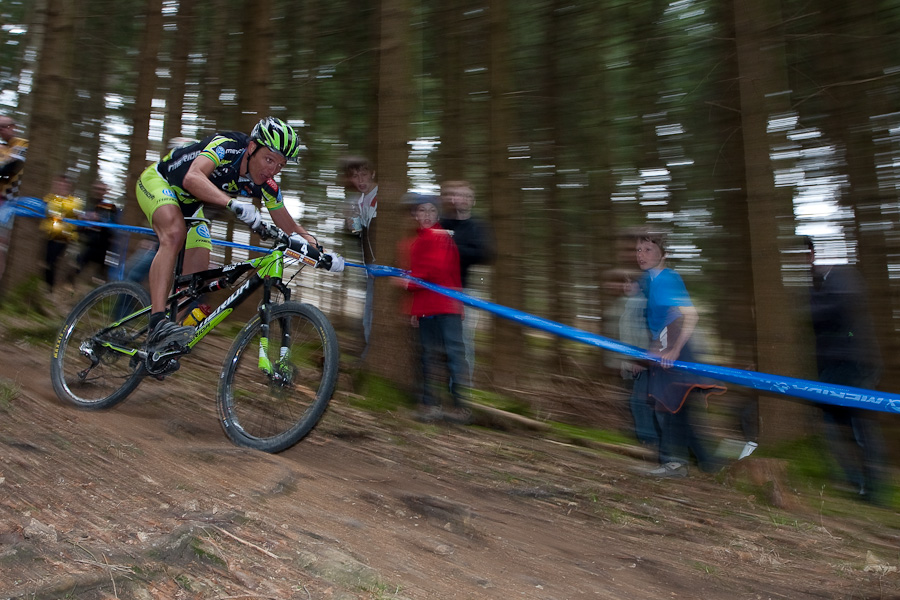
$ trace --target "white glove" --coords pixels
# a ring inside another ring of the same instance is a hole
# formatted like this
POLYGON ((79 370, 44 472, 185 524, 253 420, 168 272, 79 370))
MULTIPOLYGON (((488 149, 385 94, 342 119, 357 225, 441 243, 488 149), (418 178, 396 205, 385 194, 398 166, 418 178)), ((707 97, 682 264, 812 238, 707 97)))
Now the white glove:
POLYGON ((345 262, 342 256, 338 254, 334 253, 332 255, 331 253, 332 261, 331 265, 329 269, 330 272, 342 272, 345 267, 345 262))
POLYGON ((252 203, 235 199, 231 199, 227 206, 235 215, 238 219, 244 223, 250 228, 255 230, 261 224, 261 216, 258 210, 252 203))

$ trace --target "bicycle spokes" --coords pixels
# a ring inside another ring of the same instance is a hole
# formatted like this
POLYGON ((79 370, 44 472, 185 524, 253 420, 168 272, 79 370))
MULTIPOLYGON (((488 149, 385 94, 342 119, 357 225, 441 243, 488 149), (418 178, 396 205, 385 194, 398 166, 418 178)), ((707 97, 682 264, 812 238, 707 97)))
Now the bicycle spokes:
POLYGON ((150 304, 149 294, 140 286, 129 282, 113 282, 98 287, 78 303, 67 317, 57 337, 51 361, 51 381, 58 398, 84 408, 107 408, 124 399, 139 383, 143 375, 141 364, 137 358, 146 333, 150 304))
POLYGON ((339 358, 334 330, 323 314, 312 306, 291 302, 273 307, 267 324, 257 320, 248 324, 235 341, 226 362, 226 368, 220 381, 218 403, 222 425, 229 437, 237 443, 269 452, 277 452, 294 444, 311 430, 321 417, 332 395, 336 381, 339 358))

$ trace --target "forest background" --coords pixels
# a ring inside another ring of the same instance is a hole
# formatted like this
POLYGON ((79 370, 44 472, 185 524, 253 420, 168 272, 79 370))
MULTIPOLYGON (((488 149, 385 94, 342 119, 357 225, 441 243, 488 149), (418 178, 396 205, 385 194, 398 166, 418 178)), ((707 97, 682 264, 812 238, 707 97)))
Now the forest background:
MULTIPOLYGON (((820 259, 858 264, 865 277, 886 364, 882 390, 898 392, 898 165, 900 161, 900 3, 874 0, 810 3, 793 0, 677 1, 446 0, 442 2, 315 0, 0 0, 0 108, 17 119, 30 145, 22 195, 43 197, 56 173, 69 172, 82 194, 93 180, 103 178, 120 198, 124 224, 147 225, 133 198, 136 177, 173 136, 200 137, 217 130, 249 130, 262 115, 276 115, 299 127, 305 144, 300 166, 287 168, 280 177, 294 215, 329 247, 358 260, 354 239, 341 232, 346 199, 335 167, 344 154, 367 155, 376 162, 380 187, 378 263, 394 266, 394 249, 410 229, 400 198, 411 188, 432 189, 442 180, 467 179, 476 186, 476 215, 491 223, 498 250, 495 262, 484 271, 485 293, 492 301, 586 330, 605 333, 614 297, 605 283, 614 269, 634 268, 630 230, 645 225, 670 231, 670 258, 700 308, 708 361, 794 377, 814 378, 813 351, 806 307, 808 274, 801 234, 814 237, 820 259)), ((618 376, 599 351, 521 328, 503 319, 488 320, 479 339, 478 386, 504 393, 558 377, 613 382, 618 376)), ((377 280, 375 329, 364 367, 368 372, 408 384, 411 359, 399 288, 377 280)), ((342 277, 305 277, 302 288, 340 325, 354 327, 363 274, 351 269, 342 277)), ((781 439, 798 435, 811 423, 808 404, 763 395, 759 400, 762 438, 781 439)), ((221 214, 213 235, 242 242, 242 229, 221 214)), ((19 255, 6 273, 36 273, 35 257, 19 255)))

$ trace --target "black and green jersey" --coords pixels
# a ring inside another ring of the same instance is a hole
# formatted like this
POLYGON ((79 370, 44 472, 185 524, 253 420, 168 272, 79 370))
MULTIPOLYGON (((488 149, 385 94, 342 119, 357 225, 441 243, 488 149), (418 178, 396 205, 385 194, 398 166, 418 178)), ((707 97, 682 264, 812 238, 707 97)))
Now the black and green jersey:
POLYGON ((239 172, 241 162, 250 140, 248 135, 238 132, 226 132, 212 135, 197 142, 173 149, 157 165, 157 171, 177 195, 178 201, 183 204, 190 204, 198 201, 190 192, 184 189, 184 179, 193 161, 201 155, 209 159, 215 164, 215 169, 209 177, 213 184, 227 194, 234 197, 238 196, 262 199, 269 211, 283 207, 283 198, 278 185, 272 178, 258 186, 250 178, 239 172))

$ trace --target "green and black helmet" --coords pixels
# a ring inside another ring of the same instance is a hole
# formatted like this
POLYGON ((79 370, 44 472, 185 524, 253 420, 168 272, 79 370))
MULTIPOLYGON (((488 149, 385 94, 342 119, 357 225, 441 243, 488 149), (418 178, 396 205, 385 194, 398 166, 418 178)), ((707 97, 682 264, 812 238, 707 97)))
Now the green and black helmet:
POLYGON ((285 122, 275 117, 266 117, 259 121, 250 134, 251 139, 260 145, 280 154, 291 163, 298 160, 301 146, 300 139, 295 130, 285 122))

